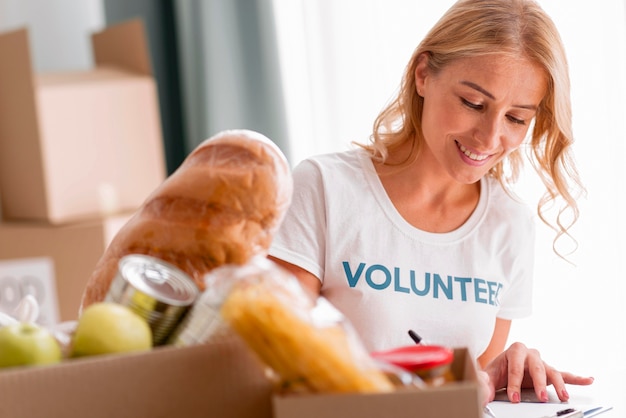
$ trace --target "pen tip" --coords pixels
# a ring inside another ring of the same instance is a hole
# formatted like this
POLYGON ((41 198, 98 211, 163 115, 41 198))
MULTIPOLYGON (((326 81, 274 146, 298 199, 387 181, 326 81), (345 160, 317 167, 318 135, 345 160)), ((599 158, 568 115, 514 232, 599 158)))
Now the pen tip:
POLYGON ((408 333, 412 340, 417 344, 418 344, 421 342, 421 338, 417 333, 412 330, 409 330, 408 333))

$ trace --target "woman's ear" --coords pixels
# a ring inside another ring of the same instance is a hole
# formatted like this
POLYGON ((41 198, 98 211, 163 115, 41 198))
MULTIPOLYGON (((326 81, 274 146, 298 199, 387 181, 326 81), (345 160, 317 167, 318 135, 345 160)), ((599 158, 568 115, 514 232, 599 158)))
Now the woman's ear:
POLYGON ((426 52, 422 52, 417 58, 417 62, 414 73, 416 89, 419 96, 423 96, 426 79, 428 75, 428 66, 429 54, 426 52))

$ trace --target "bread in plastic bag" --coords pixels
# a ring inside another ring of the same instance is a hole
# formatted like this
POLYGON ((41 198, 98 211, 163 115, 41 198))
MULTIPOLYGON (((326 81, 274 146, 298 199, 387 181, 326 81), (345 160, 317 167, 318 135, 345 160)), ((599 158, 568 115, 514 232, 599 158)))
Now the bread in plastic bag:
POLYGON ((291 200, 292 180, 289 165, 284 155, 274 143, 260 133, 247 130, 230 130, 221 132, 206 140, 194 149, 177 170, 164 181, 146 200, 142 206, 115 236, 96 266, 84 289, 81 308, 104 299, 117 272, 119 259, 128 254, 144 254, 159 258, 174 265, 190 275, 200 288, 204 288, 203 276, 212 269, 225 264, 244 264, 252 257, 266 252, 291 200))

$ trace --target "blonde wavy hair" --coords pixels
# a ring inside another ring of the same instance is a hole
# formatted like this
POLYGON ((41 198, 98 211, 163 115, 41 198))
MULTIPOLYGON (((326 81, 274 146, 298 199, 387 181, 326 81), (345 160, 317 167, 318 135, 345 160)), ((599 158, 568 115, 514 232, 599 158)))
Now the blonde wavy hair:
POLYGON ((374 160, 385 163, 389 152, 407 141, 413 141, 411 153, 398 169, 411 164, 417 157, 424 142, 421 126, 423 99, 416 92, 415 70, 420 54, 429 53, 429 70, 435 74, 454 61, 463 58, 494 54, 509 54, 516 57, 525 57, 541 66, 548 76, 547 92, 538 109, 531 132, 524 145, 510 154, 488 172, 499 181, 508 192, 510 185, 516 181, 523 166, 522 148, 526 147, 526 155, 547 189, 537 205, 537 212, 542 221, 557 231, 552 246, 557 255, 563 256, 556 246, 557 240, 564 235, 571 237, 568 231, 580 216, 576 199, 585 192, 575 167, 571 149, 573 143, 569 72, 565 51, 559 33, 552 20, 534 0, 459 0, 447 11, 416 48, 406 68, 398 93, 376 118, 369 144, 360 145, 369 151, 374 160), (548 209, 558 200, 563 203, 552 221, 547 218, 548 209))

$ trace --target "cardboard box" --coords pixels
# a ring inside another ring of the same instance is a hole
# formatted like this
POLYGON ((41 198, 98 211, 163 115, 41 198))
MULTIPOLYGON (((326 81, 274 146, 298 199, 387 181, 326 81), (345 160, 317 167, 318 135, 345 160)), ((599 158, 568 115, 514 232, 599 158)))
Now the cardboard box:
POLYGON ((183 348, 163 346, 144 354, 114 355, 67 360, 61 365, 0 370, 0 416, 15 418, 45 417, 50 418, 139 418, 170 417, 201 418, 213 417, 226 418, 357 417, 361 418, 376 417, 482 418, 482 410, 479 406, 476 372, 466 350, 455 350, 454 373, 461 373, 461 381, 441 387, 422 391, 402 390, 388 394, 356 395, 300 395, 282 396, 274 395, 273 388, 259 360, 238 336, 232 335, 215 342, 183 348))
POLYGON ((338 417, 379 418, 383 417, 404 418, 426 417, 431 418, 482 418, 483 414, 479 396, 479 386, 474 362, 466 349, 455 349, 452 370, 458 381, 422 390, 399 390, 391 393, 379 394, 347 394, 279 395, 273 397, 274 418, 333 418, 338 417))
POLYGON ((83 291, 87 281, 104 251, 117 232, 130 218, 131 214, 124 214, 68 225, 52 225, 45 223, 21 222, 8 222, 0 223, 0 260, 17 260, 41 257, 50 257, 53 261, 56 286, 57 304, 59 308, 59 320, 64 321, 76 319, 83 291))
POLYGON ((61 365, 0 370, 0 417, 23 418, 43 417, 50 418, 151 418, 160 417, 209 418, 271 418, 271 386, 265 376, 262 367, 240 340, 227 340, 210 344, 180 348, 164 346, 145 354, 131 355, 116 355, 70 360, 61 365))
POLYGON ((149 194, 164 181, 166 172, 156 85, 152 74, 143 25, 140 20, 133 20, 92 35, 95 66, 92 70, 35 75, 31 62, 27 29, 19 29, 0 35, 0 156, 0 190, 3 218, 9 220, 45 220, 51 223, 59 224, 138 208, 149 194))

